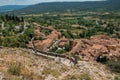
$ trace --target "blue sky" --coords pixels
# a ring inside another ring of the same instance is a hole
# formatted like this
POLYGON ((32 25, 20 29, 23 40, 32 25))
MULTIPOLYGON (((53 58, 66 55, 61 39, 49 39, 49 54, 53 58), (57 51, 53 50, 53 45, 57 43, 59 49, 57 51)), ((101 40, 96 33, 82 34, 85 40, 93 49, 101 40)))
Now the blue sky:
POLYGON ((101 1, 99 0, 0 0, 0 6, 5 5, 27 5, 39 3, 46 2, 57 2, 70 1, 101 1))

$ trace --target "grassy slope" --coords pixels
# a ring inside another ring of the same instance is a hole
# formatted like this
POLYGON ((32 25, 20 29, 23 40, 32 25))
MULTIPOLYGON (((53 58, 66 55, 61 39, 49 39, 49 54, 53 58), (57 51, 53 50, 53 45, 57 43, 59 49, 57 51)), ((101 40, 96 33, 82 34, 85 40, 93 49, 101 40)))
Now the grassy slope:
POLYGON ((61 63, 53 61, 54 60, 47 59, 33 55, 30 50, 19 48, 3 48, 5 49, 0 49, 0 71, 4 76, 6 78, 12 80, 20 80, 22 79, 20 78, 24 77, 24 79, 21 80, 23 80, 26 78, 26 79, 31 80, 31 79, 38 80, 50 79, 49 80, 53 79, 58 80, 58 79, 61 80, 80 79, 82 80, 86 78, 86 80, 95 80, 92 78, 96 78, 98 80, 108 80, 112 79, 113 80, 114 76, 114 75, 109 72, 103 65, 97 63, 91 62, 80 61, 78 65, 80 66, 76 67, 78 66, 70 67, 68 67, 64 65, 61 63), (11 72, 15 73, 15 70, 19 71, 19 75, 13 75, 11 74, 13 73, 11 72), (21 65, 19 66, 18 67, 18 62, 21 65), (12 72, 9 70, 12 69, 12 72), (22 77, 20 76, 22 75, 22 77))

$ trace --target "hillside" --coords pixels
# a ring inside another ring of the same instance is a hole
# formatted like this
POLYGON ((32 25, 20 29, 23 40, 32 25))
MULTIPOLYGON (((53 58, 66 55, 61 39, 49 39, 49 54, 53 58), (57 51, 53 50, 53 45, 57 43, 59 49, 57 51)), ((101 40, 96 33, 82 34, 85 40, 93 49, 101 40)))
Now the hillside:
POLYGON ((85 2, 60 2, 46 3, 42 3, 34 5, 29 6, 26 8, 13 11, 13 13, 19 14, 18 13, 24 14, 22 13, 27 14, 34 14, 50 12, 57 12, 72 11, 116 11, 120 9, 120 4, 119 6, 120 1, 118 0, 109 0, 107 1, 99 1, 85 2))
POLYGON ((0 12, 5 12, 14 10, 21 9, 27 7, 26 5, 8 5, 4 6, 0 6, 0 12))
POLYGON ((57 62, 53 60, 39 56, 33 55, 31 50, 24 49, 20 48, 2 48, 4 49, 0 49, 0 79, 9 80, 119 80, 115 78, 118 78, 116 74, 110 72, 104 65, 95 62, 91 62, 89 60, 88 62, 84 61, 79 61, 79 63, 75 66, 69 67, 59 62, 57 62))

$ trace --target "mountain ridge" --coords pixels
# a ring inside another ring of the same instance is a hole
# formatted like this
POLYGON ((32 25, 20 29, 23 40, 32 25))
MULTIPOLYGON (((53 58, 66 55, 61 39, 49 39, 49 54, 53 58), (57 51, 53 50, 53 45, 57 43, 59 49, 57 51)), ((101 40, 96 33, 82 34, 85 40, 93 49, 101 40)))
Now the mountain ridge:
POLYGON ((0 6, 0 12, 5 12, 14 10, 21 9, 27 7, 27 5, 3 5, 5 6, 0 6))
POLYGON ((120 1, 118 0, 113 0, 115 1, 111 0, 106 0, 108 1, 94 1, 78 2, 57 2, 45 3, 41 3, 33 5, 31 5, 25 8, 21 9, 15 10, 12 12, 9 13, 23 14, 21 13, 28 14, 37 14, 41 13, 54 12, 60 12, 69 11, 67 10, 72 11, 87 11, 85 10, 90 11, 116 11, 120 10, 120 6, 119 5, 120 1))

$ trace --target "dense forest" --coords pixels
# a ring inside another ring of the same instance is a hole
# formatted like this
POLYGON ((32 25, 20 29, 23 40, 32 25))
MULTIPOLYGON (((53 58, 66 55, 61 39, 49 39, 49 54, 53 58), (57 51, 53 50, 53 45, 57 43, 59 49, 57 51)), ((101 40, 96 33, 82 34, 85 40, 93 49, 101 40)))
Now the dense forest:
POLYGON ((23 17, 18 17, 14 15, 4 15, 6 16, 1 16, 0 19, 1 26, 0 29, 0 46, 11 47, 26 47, 26 45, 30 40, 34 33, 33 31, 33 27, 25 22, 23 17))

